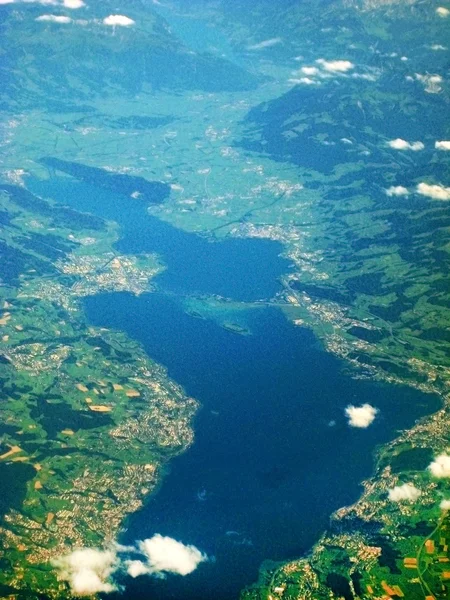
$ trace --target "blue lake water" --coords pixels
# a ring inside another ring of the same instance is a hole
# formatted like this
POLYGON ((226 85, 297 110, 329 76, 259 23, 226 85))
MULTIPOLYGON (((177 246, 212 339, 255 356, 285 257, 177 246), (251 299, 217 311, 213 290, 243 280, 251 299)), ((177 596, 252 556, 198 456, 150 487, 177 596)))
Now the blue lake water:
POLYGON ((240 65, 242 64, 241 58, 237 56, 229 41, 217 25, 216 27, 212 20, 199 18, 197 10, 196 16, 189 14, 189 6, 187 6, 185 12, 179 14, 170 7, 160 4, 155 6, 155 10, 169 23, 171 32, 189 48, 200 53, 206 53, 219 54, 240 65))
POLYGON ((41 181, 29 178, 27 182, 28 189, 36 194, 49 197, 79 210, 92 213, 103 218, 115 221, 121 225, 121 238, 115 246, 118 252, 131 253, 158 252, 169 269, 155 279, 158 285, 169 291, 180 293, 215 294, 239 300, 248 301, 270 298, 280 290, 279 277, 289 270, 288 262, 280 257, 282 245, 269 240, 227 239, 219 243, 197 235, 182 231, 148 214, 145 203, 88 183, 65 177, 55 177, 49 180, 41 181))
POLYGON ((230 600, 238 597, 239 590, 256 579, 258 567, 265 558, 282 559, 298 556, 307 551, 327 525, 331 511, 358 498, 360 481, 371 474, 373 448, 395 436, 397 429, 411 426, 417 418, 438 408, 438 398, 406 388, 353 379, 342 372, 343 363, 320 349, 311 331, 291 325, 276 307, 252 309, 245 316, 253 335, 243 336, 226 330, 214 322, 193 317, 183 310, 181 296, 187 293, 220 293, 240 301, 271 297, 279 288, 277 279, 287 268, 286 262, 279 258, 280 245, 259 240, 227 240, 217 243, 180 231, 148 215, 141 205, 127 198, 71 179, 55 177, 47 182, 27 181, 30 190, 119 222, 122 237, 116 247, 122 252, 157 251, 169 268, 157 279, 161 292, 137 297, 125 293, 105 294, 86 299, 85 306, 89 320, 94 324, 122 330, 142 343, 150 356, 167 367, 170 376, 203 404, 195 422, 196 441, 192 448, 173 462, 160 490, 140 513, 130 517, 121 541, 126 543, 161 533, 195 545, 215 558, 187 577, 170 577, 165 580, 142 578, 126 581, 126 590, 121 597, 131 600, 151 598, 157 600, 230 600), (380 409, 380 416, 368 430, 349 429, 344 416, 345 405, 369 402, 380 409), (206 271, 201 266, 209 260, 206 271))
POLYGON ((215 558, 214 562, 202 565, 194 574, 184 578, 169 577, 166 581, 142 579, 127 582, 125 598, 135 600, 143 598, 197 600, 238 598, 239 589, 256 578, 258 566, 266 558, 279 559, 298 556, 307 551, 327 525, 330 512, 356 499, 360 491, 359 482, 372 472, 372 451, 376 445, 393 437, 397 428, 410 426, 419 416, 439 406, 437 399, 406 388, 352 379, 342 373, 342 363, 319 349, 311 332, 292 326, 276 308, 259 309, 246 316, 254 335, 246 336, 236 335, 212 322, 187 315, 178 301, 161 294, 147 294, 137 297, 127 294, 110 294, 88 298, 85 304, 89 320, 94 324, 123 330, 143 344, 151 357, 167 366, 170 376, 185 387, 187 393, 199 399, 203 406, 195 422, 196 441, 193 447, 171 463, 171 469, 158 494, 151 498, 143 511, 131 517, 122 542, 130 542, 160 533, 194 544, 215 558), (380 408, 380 418, 367 430, 349 429, 343 415, 346 404, 368 402, 380 408))

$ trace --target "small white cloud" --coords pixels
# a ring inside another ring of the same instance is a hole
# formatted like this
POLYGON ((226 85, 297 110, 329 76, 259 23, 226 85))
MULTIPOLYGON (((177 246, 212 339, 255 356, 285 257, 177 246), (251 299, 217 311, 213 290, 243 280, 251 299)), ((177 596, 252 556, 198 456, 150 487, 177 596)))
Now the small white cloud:
POLYGON ((305 75, 310 76, 318 75, 319 71, 317 67, 309 66, 305 66, 301 68, 301 72, 305 75))
POLYGON ((438 7, 436 10, 436 12, 440 17, 445 18, 449 16, 450 14, 450 10, 445 7, 438 7))
POLYGON ((85 6, 85 2, 82 0, 63 0, 63 6, 66 8, 73 9, 77 9, 81 8, 85 6))
MULTIPOLYGON (((431 471, 432 475, 438 478, 446 478, 450 477, 450 456, 445 454, 441 454, 429 465, 428 469, 431 471)), ((449 189, 449 195, 450 193, 450 187, 449 189)))
POLYGON ((444 500, 446 499, 442 500, 440 504, 440 508, 443 510, 450 510, 450 500, 444 500))
POLYGON ((350 76, 354 79, 360 79, 373 82, 377 80, 378 77, 374 74, 368 73, 354 73, 350 76))
MULTIPOLYGON (((426 196, 436 200, 450 200, 450 187, 445 187, 439 184, 434 184, 430 185, 422 182, 417 185, 416 190, 418 194, 426 196)), ((450 462, 450 456, 449 459, 450 462)))
POLYGON ((10 4, 14 3, 15 0, 0 0, 0 5, 10 4))
POLYGON ((399 59, 404 62, 408 61, 408 57, 404 56, 403 56, 399 59))
POLYGON ((123 15, 110 15, 103 19, 103 24, 109 26, 124 26, 126 27, 134 25, 135 21, 128 17, 123 15))
POLYGON ((282 39, 278 37, 276 38, 272 38, 268 39, 256 44, 247 47, 248 50, 258 50, 274 46, 280 44, 282 41, 282 39))
POLYGON ((389 490, 388 497, 389 495, 389 500, 393 502, 408 501, 412 502, 418 499, 422 492, 413 485, 414 484, 406 483, 405 484, 397 486, 389 490))
POLYGON ((440 44, 434 44, 430 46, 431 49, 435 51, 447 50, 447 47, 444 46, 440 44))
POLYGON ((450 141, 447 141, 443 140, 441 141, 436 141, 435 144, 435 148, 439 150, 446 151, 450 151, 450 141))
POLYGON ((52 559, 51 564, 56 570, 58 580, 68 582, 73 596, 93 596, 99 593, 110 593, 118 590, 118 586, 114 582, 112 578, 117 572, 125 570, 134 578, 143 575, 151 575, 162 577, 169 573, 185 576, 193 572, 201 562, 208 561, 208 557, 193 545, 185 545, 175 539, 157 534, 150 539, 136 542, 131 546, 124 546, 116 543, 113 548, 103 550, 96 548, 78 548, 67 554, 52 559), (128 557, 138 554, 143 559, 132 559, 128 557))
POLYGON ((109 581, 110 576, 116 571, 119 566, 119 561, 115 552, 108 550, 101 550, 94 548, 76 549, 70 554, 55 559, 51 562, 56 568, 58 572, 58 578, 69 583, 72 593, 77 596, 91 596, 100 592, 109 593, 117 590, 116 586, 109 581))
POLYGON ((149 569, 148 565, 144 564, 141 560, 130 560, 126 562, 127 572, 131 577, 135 578, 144 575, 150 574, 151 572, 149 569))
POLYGON ((369 404, 366 403, 361 406, 357 407, 352 405, 347 406, 345 410, 346 415, 349 420, 349 424, 351 427, 362 428, 367 428, 375 419, 379 410, 369 404))
POLYGON ((341 142, 347 145, 351 145, 353 144, 352 140, 349 139, 344 137, 340 139, 341 142))
POLYGON ((409 194, 408 189, 403 186, 392 186, 385 190, 386 191, 386 195, 391 197, 394 196, 406 196, 409 194))
POLYGON ((388 146, 394 149, 401 150, 421 151, 424 147, 424 145, 421 141, 412 142, 408 142, 400 138, 398 138, 387 142, 388 146))
POLYGON ((45 14, 47 15, 42 15, 36 18, 35 20, 41 22, 52 22, 56 23, 67 24, 72 22, 72 19, 66 16, 57 15, 49 14, 45 14))
POLYGON ((328 61, 324 59, 316 59, 316 63, 321 65, 324 70, 330 72, 342 72, 340 73, 346 72, 354 68, 354 64, 347 60, 334 60, 328 61))
POLYGON ((415 78, 423 84, 425 88, 425 92, 430 93, 439 93, 442 89, 441 85, 442 81, 442 77, 440 75, 434 74, 433 75, 429 74, 424 75, 416 73, 415 78))
POLYGON ((321 85, 321 81, 314 80, 308 77, 302 77, 300 78, 291 78, 287 81, 290 83, 297 85, 301 84, 306 85, 321 85))
POLYGON ((133 560, 126 563, 128 574, 135 577, 145 574, 158 574, 171 573, 183 576, 187 575, 193 572, 199 564, 207 560, 207 556, 194 546, 190 545, 186 545, 172 538, 157 534, 150 538, 138 543, 139 552, 146 557, 145 562, 140 560, 133 560))

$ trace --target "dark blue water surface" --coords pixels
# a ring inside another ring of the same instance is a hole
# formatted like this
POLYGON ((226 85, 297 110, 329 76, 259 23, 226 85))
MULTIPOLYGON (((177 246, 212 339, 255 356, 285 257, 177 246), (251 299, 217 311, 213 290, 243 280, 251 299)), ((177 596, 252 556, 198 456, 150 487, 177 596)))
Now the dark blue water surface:
POLYGON ((320 350, 311 331, 291 325, 277 308, 271 307, 249 310, 246 318, 253 335, 241 336, 223 328, 212 321, 199 319, 185 313, 178 293, 219 293, 242 301, 270 297, 280 288, 277 279, 288 265, 279 257, 280 245, 259 240, 227 240, 217 243, 180 231, 147 214, 142 204, 91 185, 62 177, 44 182, 29 180, 30 190, 119 222, 122 236, 116 247, 122 252, 157 251, 168 266, 168 271, 157 279, 162 292, 136 297, 125 293, 105 294, 85 299, 85 306, 90 323, 124 331, 142 343, 150 356, 168 368, 169 375, 203 404, 194 424, 197 439, 192 448, 171 463, 171 469, 158 494, 150 498, 146 508, 129 518, 122 542, 127 543, 161 533, 195 545, 215 558, 187 577, 170 577, 163 581, 146 577, 126 581, 126 590, 122 596, 128 600, 230 600, 237 597, 241 588, 256 579, 259 564, 266 558, 283 559, 298 556, 309 549, 327 525, 331 511, 358 498, 360 481, 372 472, 372 452, 376 445, 394 437, 398 429, 411 426, 417 418, 438 408, 438 398, 406 388, 353 379, 343 374, 341 361, 320 350), (381 409, 378 420, 367 430, 349 429, 344 416, 345 406, 367 402, 381 409))
POLYGON ((121 225, 121 238, 115 246, 118 252, 135 254, 149 252, 158 252, 169 269, 156 278, 156 283, 164 289, 180 293, 215 294, 239 300, 247 301, 270 298, 280 290, 279 277, 288 270, 288 262, 279 256, 282 250, 281 245, 273 241, 260 239, 227 239, 217 243, 205 237, 178 229, 148 214, 147 203, 107 190, 102 187, 67 177, 55 177, 44 181, 28 178, 27 189, 38 195, 49 197, 82 211, 90 212, 103 218, 115 221, 121 225))
POLYGON ((276 308, 260 309, 247 316, 254 335, 241 337, 210 321, 197 319, 186 314, 176 299, 159 294, 148 294, 138 297, 127 294, 111 294, 88 298, 85 305, 89 319, 94 324, 123 330, 143 343, 150 356, 168 367, 169 375, 184 386, 187 392, 200 400, 203 406, 195 422, 196 444, 182 456, 173 461, 170 474, 142 512, 131 517, 123 541, 128 542, 161 533, 195 544, 216 559, 185 578, 170 577, 166 581, 142 579, 128 581, 125 597, 129 599, 227 600, 238 597, 239 589, 256 578, 258 566, 267 557, 278 559, 297 556, 308 550, 326 526, 331 510, 357 499, 360 481, 371 473, 372 463, 371 453, 376 444, 392 438, 398 428, 410 426, 416 418, 438 406, 437 399, 406 388, 352 379, 342 374, 340 361, 317 348, 312 332, 292 326, 276 308), (368 402, 380 408, 380 418, 367 430, 351 430, 343 419, 346 404, 368 402))

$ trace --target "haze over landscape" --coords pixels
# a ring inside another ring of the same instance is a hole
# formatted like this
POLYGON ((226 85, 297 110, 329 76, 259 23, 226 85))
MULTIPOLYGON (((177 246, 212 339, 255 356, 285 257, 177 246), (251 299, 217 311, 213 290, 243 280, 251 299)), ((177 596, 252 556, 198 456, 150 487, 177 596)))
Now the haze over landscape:
POLYGON ((0 0, 0 478, 0 600, 53 600, 83 597, 117 600, 396 600, 450 599, 449 279, 450 237, 449 3, 395 0, 0 0))

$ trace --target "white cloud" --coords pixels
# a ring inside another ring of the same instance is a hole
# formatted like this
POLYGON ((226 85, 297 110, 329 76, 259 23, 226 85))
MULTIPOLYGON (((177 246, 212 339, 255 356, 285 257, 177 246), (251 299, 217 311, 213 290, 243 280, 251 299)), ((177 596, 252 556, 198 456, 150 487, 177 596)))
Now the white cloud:
POLYGON ((408 142, 400 138, 398 138, 387 142, 388 146, 394 149, 401 150, 406 150, 419 151, 424 148, 424 144, 420 141, 412 142, 408 142))
POLYGON ((308 77, 303 77, 299 78, 290 78, 287 82, 297 85, 301 84, 308 85, 321 85, 321 82, 310 78, 308 77))
POLYGON ((440 508, 443 510, 450 510, 450 500, 444 500, 446 499, 442 500, 440 504, 440 508))
POLYGON ((135 21, 128 17, 123 15, 110 15, 103 19, 103 24, 109 26, 130 26, 135 24, 135 21))
POLYGON ((282 39, 278 37, 277 38, 273 38, 265 40, 259 43, 247 47, 248 50, 257 50, 266 48, 274 46, 280 44, 282 41, 282 39))
POLYGON ((127 572, 130 576, 134 578, 151 573, 149 569, 148 565, 144 564, 141 560, 130 560, 126 562, 127 572))
POLYGON ((316 59, 316 63, 321 65, 324 70, 330 72, 346 72, 354 68, 354 64, 349 61, 345 60, 336 60, 328 61, 324 59, 316 59))
POLYGON ((450 151, 450 141, 446 141, 442 140, 444 141, 436 141, 435 144, 435 148, 439 150, 448 151, 450 151))
POLYGON ((405 484, 397 486, 389 490, 388 494, 389 498, 392 502, 399 502, 404 500, 413 502, 421 495, 421 491, 414 486, 414 485, 409 483, 405 483, 405 484))
POLYGON ((14 0, 0 0, 0 5, 2 5, 14 3, 14 0))
POLYGON ((347 406, 345 410, 346 415, 349 420, 349 424, 351 427, 362 428, 366 428, 374 421, 376 416, 379 410, 367 403, 361 406, 357 407, 352 405, 347 406))
POLYGON ((82 0, 63 0, 63 6, 66 8, 73 9, 77 9, 82 7, 85 6, 85 2, 82 0))
POLYGON ((447 50, 447 47, 444 46, 440 44, 433 44, 430 48, 435 51, 447 50))
POLYGON ((317 67, 309 66, 305 66, 301 68, 301 72, 305 75, 310 76, 316 75, 319 73, 319 69, 317 67))
POLYGON ((408 189, 403 186, 392 186, 387 189, 386 190, 386 195, 391 197, 394 196, 406 196, 409 194, 408 189))
POLYGON ((425 92, 430 93, 439 93, 442 89, 440 85, 442 82, 442 78, 440 75, 434 74, 433 75, 429 74, 424 75, 416 73, 415 78, 422 83, 425 87, 425 92))
MULTIPOLYGON (((327 60, 323 58, 315 59, 315 64, 319 66, 306 65, 301 68, 294 74, 298 76, 304 75, 308 78, 313 77, 325 80, 338 76, 345 77, 350 77, 356 79, 360 79, 373 82, 377 80, 382 70, 372 67, 367 67, 365 73, 356 73, 358 72, 348 73, 356 67, 351 61, 339 59, 335 60, 327 60)), ((318 83, 317 79, 315 82, 318 83)))
POLYGON ((436 12, 440 17, 445 18, 449 16, 450 12, 450 10, 445 7, 438 7, 436 10, 436 12))
POLYGON ((66 16, 55 15, 51 14, 45 14, 47 15, 42 15, 36 18, 35 20, 41 22, 51 22, 58 23, 67 24, 72 22, 72 19, 66 16))
POLYGON ((360 79, 373 82, 377 80, 377 76, 373 74, 367 73, 354 73, 350 76, 355 79, 360 79))
POLYGON ((138 543, 139 552, 146 558, 145 562, 138 560, 127 561, 127 566, 128 574, 134 577, 145 574, 157 574, 172 573, 184 576, 189 574, 195 570, 200 563, 207 560, 207 556, 194 546, 190 545, 186 545, 172 538, 157 534, 150 538, 138 543))
POLYGON ((77 596, 91 596, 100 592, 109 593, 117 589, 115 585, 109 581, 110 576, 116 571, 119 566, 119 561, 115 552, 108 550, 101 550, 94 548, 75 549, 72 553, 53 560, 52 563, 56 568, 58 572, 58 578, 69 583, 72 593, 77 596))
MULTIPOLYGON (((434 184, 430 185, 423 182, 418 184, 416 189, 417 193, 431 198, 437 200, 450 200, 450 187, 445 187, 439 184, 434 184)), ((450 462, 450 456, 449 459, 450 462)))
POLYGON ((185 576, 193 572, 201 562, 207 561, 208 557, 193 545, 186 545, 172 538, 155 534, 152 538, 137 542, 131 546, 124 546, 117 544, 112 548, 102 550, 97 548, 78 548, 70 553, 52 559, 51 564, 56 569, 58 580, 67 581, 74 596, 92 596, 98 593, 108 593, 117 591, 118 587, 113 580, 114 575, 120 571, 125 570, 134 578, 143 575, 151 575, 162 577, 169 573, 185 576), (140 559, 130 559, 130 555, 140 555, 140 559))
MULTIPOLYGON (((445 454, 441 454, 429 465, 428 469, 431 471, 432 475, 438 478, 445 478, 450 477, 450 456, 445 454)), ((450 193, 450 187, 449 189, 449 195, 450 193)))

